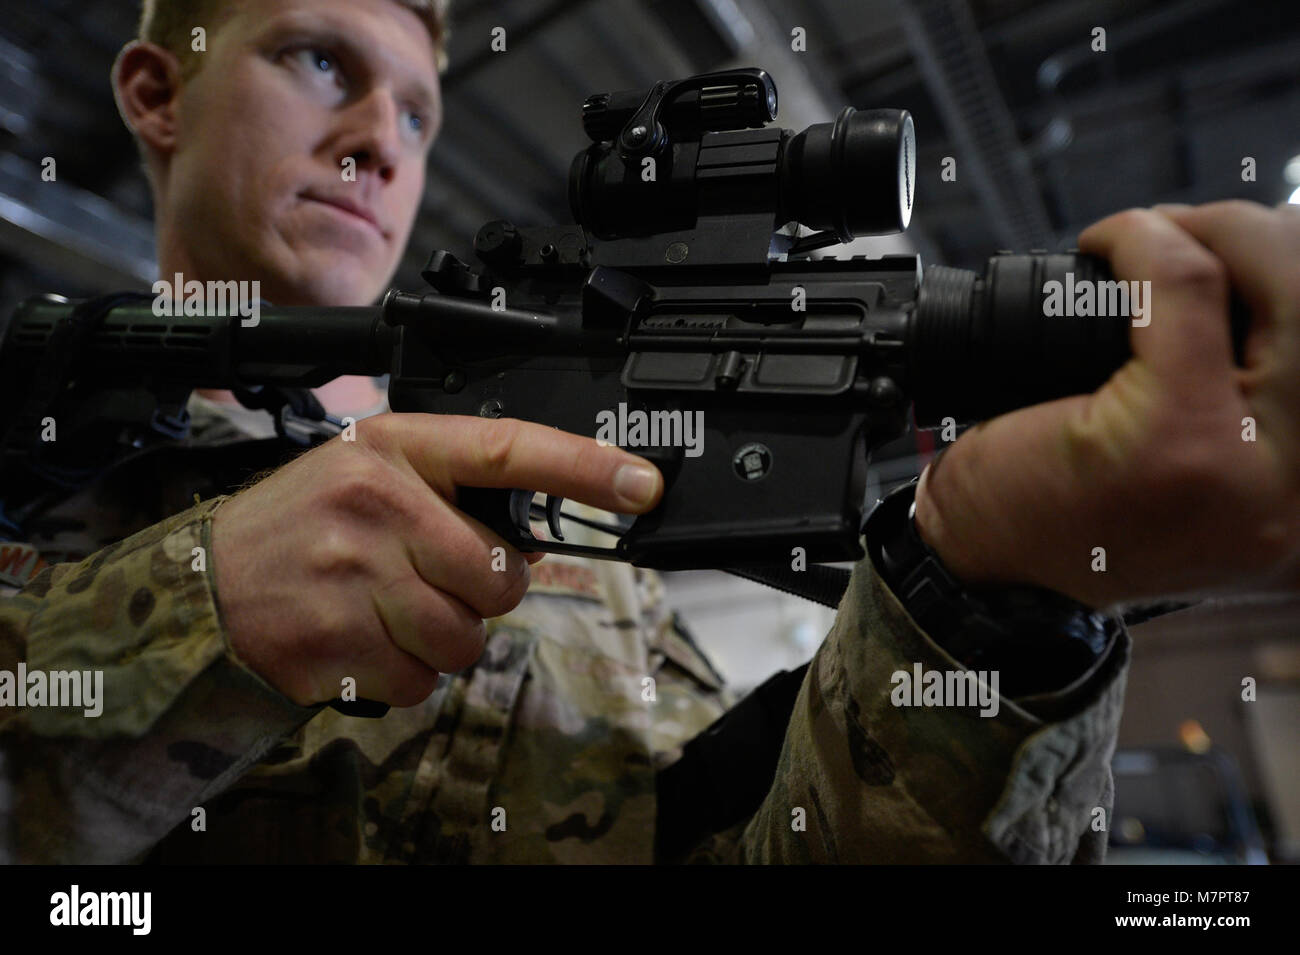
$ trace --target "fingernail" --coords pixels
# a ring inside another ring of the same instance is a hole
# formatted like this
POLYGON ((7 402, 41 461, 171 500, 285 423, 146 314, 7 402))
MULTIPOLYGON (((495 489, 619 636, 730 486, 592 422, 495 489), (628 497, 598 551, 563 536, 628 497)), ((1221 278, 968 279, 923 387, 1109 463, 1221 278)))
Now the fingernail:
POLYGON ((623 466, 617 471, 614 482, 614 489, 627 503, 640 507, 649 504, 657 490, 658 476, 656 471, 645 466, 628 464, 623 466))

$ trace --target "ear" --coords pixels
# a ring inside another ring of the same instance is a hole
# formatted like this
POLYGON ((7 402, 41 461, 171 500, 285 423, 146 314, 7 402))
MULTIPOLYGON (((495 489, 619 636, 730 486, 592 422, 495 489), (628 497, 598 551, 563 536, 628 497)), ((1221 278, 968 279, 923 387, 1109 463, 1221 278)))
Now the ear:
POLYGON ((119 112, 127 126, 152 152, 167 155, 174 149, 177 131, 177 116, 176 105, 181 89, 181 64, 175 55, 157 44, 137 40, 126 45, 120 52, 113 66, 111 76, 114 93, 119 112))

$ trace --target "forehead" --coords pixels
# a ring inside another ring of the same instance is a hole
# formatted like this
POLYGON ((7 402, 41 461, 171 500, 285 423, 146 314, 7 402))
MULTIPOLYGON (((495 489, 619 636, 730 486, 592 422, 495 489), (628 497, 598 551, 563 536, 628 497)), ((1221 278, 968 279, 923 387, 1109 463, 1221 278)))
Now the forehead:
POLYGON ((424 21, 410 8, 394 0, 241 0, 221 33, 240 43, 268 44, 303 33, 347 45, 351 51, 365 58, 370 68, 387 74, 398 81, 422 87, 432 96, 438 92, 438 78, 434 45, 424 21))

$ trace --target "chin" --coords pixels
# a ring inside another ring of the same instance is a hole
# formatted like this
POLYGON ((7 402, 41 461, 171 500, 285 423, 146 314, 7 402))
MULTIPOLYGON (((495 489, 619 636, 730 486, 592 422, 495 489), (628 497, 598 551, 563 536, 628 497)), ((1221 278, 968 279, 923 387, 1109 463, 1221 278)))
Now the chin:
POLYGON ((386 289, 386 287, 376 288, 372 281, 350 283, 338 280, 337 276, 330 279, 322 281, 311 298, 310 303, 331 306, 367 306, 373 304, 386 289))
POLYGON ((378 268, 371 270, 359 269, 355 259, 344 262, 335 261, 303 270, 294 280, 283 283, 280 304, 292 304, 338 306, 364 306, 373 304, 387 288, 387 283, 375 284, 375 274, 390 274, 378 268))

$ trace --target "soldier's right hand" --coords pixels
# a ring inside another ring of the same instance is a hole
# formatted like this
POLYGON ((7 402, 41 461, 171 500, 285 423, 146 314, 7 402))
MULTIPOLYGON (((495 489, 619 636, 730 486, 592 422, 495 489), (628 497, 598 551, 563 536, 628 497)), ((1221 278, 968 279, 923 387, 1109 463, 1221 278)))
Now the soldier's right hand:
POLYGON ((418 704, 432 692, 439 671, 457 671, 477 661, 486 643, 484 619, 504 614, 521 602, 530 582, 529 564, 541 555, 524 555, 455 507, 456 487, 529 488, 621 513, 642 513, 657 504, 663 481, 655 467, 628 452, 552 428, 516 420, 413 414, 385 414, 356 423, 354 442, 334 438, 224 503, 212 517, 212 558, 220 617, 236 656, 299 706, 339 699, 345 677, 354 679, 357 696, 401 706, 418 704), (505 570, 493 570, 493 549, 504 548, 505 570))

